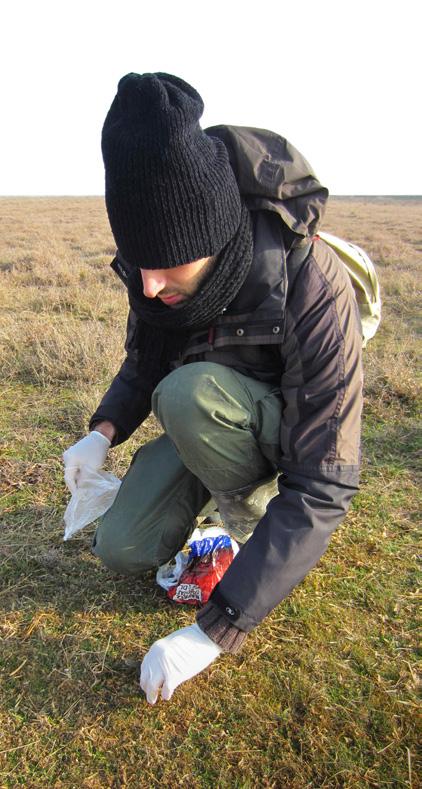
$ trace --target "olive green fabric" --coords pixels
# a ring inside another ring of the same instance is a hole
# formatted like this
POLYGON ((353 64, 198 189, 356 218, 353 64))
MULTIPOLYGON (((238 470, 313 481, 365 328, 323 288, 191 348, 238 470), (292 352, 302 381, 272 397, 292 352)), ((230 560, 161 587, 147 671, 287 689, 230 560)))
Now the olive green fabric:
POLYGON ((238 490, 261 480, 265 483, 274 475, 278 461, 281 406, 279 391, 274 386, 247 377, 229 368, 214 363, 198 362, 178 368, 160 382, 153 395, 153 409, 167 433, 137 450, 114 503, 102 519, 94 540, 94 552, 110 569, 127 574, 136 574, 158 566, 168 561, 182 548, 195 526, 195 519, 210 499, 209 490, 229 492, 238 490))
POLYGON ((197 478, 185 469, 168 437, 164 435, 142 447, 135 455, 120 488, 115 502, 104 516, 96 532, 93 547, 94 553, 113 571, 125 574, 137 574, 158 566, 171 559, 185 543, 194 527, 195 517, 211 496, 197 478))

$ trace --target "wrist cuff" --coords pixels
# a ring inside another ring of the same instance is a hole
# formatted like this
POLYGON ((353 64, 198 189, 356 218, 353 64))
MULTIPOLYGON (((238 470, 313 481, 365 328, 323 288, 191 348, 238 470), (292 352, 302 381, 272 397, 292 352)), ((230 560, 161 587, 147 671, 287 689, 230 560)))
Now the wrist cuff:
POLYGON ((235 626, 231 624, 221 612, 221 610, 209 601, 197 614, 196 619, 198 625, 205 634, 221 648, 224 652, 235 653, 239 651, 248 633, 240 630, 235 626))
POLYGON ((110 448, 111 444, 111 441, 102 433, 94 428, 95 429, 91 430, 91 434, 95 432, 96 436, 100 436, 103 441, 105 441, 107 445, 107 449, 110 448))

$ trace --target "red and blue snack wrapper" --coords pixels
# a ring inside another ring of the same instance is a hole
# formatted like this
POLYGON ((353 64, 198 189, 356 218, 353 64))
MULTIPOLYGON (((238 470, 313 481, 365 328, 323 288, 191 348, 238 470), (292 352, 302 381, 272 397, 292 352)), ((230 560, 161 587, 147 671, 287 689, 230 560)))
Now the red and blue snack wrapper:
POLYGON ((223 529, 212 527, 201 531, 197 528, 188 542, 189 548, 188 554, 181 552, 175 557, 175 561, 159 568, 157 575, 157 582, 166 589, 168 598, 178 604, 204 605, 208 600, 216 584, 220 581, 239 549, 237 544, 223 529))

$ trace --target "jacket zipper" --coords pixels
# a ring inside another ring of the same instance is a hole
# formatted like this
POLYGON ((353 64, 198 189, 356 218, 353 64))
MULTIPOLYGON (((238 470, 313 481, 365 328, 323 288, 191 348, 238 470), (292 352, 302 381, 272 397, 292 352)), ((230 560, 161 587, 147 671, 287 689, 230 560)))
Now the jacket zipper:
POLYGON ((208 336, 207 340, 210 347, 210 350, 214 350, 215 330, 215 326, 210 326, 208 330, 208 336))

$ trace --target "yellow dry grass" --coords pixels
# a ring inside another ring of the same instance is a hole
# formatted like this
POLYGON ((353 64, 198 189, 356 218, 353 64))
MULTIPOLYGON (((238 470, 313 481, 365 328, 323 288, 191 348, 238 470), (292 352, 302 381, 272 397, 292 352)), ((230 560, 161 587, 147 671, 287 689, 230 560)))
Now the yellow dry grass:
MULTIPOLYGON (((375 259, 384 293, 382 329, 365 352, 366 382, 362 488, 343 527, 334 537, 326 556, 300 587, 248 638, 244 652, 216 662, 209 671, 177 691, 173 702, 149 708, 139 694, 133 666, 155 639, 191 621, 193 611, 172 608, 157 588, 152 574, 138 580, 112 576, 90 556, 91 527, 66 544, 62 543, 62 515, 67 498, 60 461, 61 452, 84 432, 90 415, 118 367, 123 354, 127 304, 123 286, 108 267, 114 248, 101 198, 0 199, 0 396, 0 686, 0 785, 6 787, 93 787, 225 787, 293 789, 418 786, 416 615, 417 589, 415 538, 420 496, 420 317, 422 200, 331 200, 323 228, 361 245, 375 259)), ((121 476, 134 449, 158 431, 150 418, 134 436, 110 455, 110 468, 121 476)))

